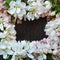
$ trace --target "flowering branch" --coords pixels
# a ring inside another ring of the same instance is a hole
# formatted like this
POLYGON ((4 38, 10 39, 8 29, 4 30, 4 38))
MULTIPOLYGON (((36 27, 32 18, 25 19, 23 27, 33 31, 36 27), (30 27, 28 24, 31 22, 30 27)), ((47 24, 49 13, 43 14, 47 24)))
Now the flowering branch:
MULTIPOLYGON (((22 41, 16 41, 16 32, 14 28, 16 26, 9 21, 13 20, 11 18, 11 15, 13 18, 13 16, 17 19, 15 20, 20 19, 21 21, 24 17, 25 21, 27 18, 30 22, 31 19, 33 21, 35 19, 39 19, 37 18, 44 16, 42 15, 47 16, 49 16, 50 13, 51 17, 53 14, 53 16, 55 15, 55 11, 53 12, 49 11, 51 8, 51 3, 49 1, 39 0, 23 0, 26 2, 24 2, 20 0, 4 0, 6 1, 0 0, 0 41, 1 39, 0 44, 0 55, 3 55, 4 60, 5 59, 17 60, 21 59, 20 60, 27 57, 33 60, 44 60, 44 59, 46 60, 47 58, 47 54, 51 54, 57 56, 59 56, 60 58, 60 17, 56 18, 53 20, 49 22, 47 22, 45 29, 46 35, 48 35, 48 38, 44 38, 39 41, 35 41, 29 42, 31 41, 24 41, 26 40, 22 41), (5 1, 6 3, 9 7, 9 9, 5 9, 8 7, 6 6, 5 5, 5 1)), ((60 13, 59 6, 58 8, 57 6, 58 10, 57 12, 56 6, 58 5, 56 3, 57 1, 58 0, 54 0, 54 4, 53 5, 55 6, 53 6, 57 13, 59 10, 60 13)))

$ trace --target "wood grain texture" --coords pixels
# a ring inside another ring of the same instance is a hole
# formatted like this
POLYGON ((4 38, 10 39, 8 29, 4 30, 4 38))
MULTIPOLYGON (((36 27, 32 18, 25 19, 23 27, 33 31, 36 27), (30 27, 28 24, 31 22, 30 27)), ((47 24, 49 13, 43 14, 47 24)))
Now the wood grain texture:
POLYGON ((30 41, 35 40, 39 40, 45 37, 46 37, 44 30, 45 26, 47 22, 46 18, 39 18, 38 20, 30 21, 23 21, 22 24, 16 24, 16 27, 15 28, 17 32, 16 37, 17 35, 17 40, 26 40, 30 41))

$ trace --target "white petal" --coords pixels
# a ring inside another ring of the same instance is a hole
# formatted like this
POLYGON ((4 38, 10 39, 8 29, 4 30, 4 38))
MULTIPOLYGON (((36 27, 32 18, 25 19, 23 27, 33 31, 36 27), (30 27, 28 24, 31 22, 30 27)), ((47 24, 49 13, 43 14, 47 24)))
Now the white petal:
POLYGON ((2 30, 4 30, 3 25, 4 24, 0 24, 0 30, 4 31, 2 30))
POLYGON ((6 59, 7 59, 8 55, 7 57, 7 54, 3 54, 3 58, 6 59))
POLYGON ((17 14, 21 12, 20 9, 21 8, 17 8, 16 12, 17 14))
POLYGON ((40 56, 39 55, 38 60, 43 60, 43 58, 44 57, 40 56))
POLYGON ((19 57, 15 56, 15 54, 13 55, 11 60, 18 60, 18 58, 19 57))
POLYGON ((3 33, 0 33, 0 38, 5 38, 7 36, 3 33))
POLYGON ((33 58, 32 59, 35 57, 31 54, 27 54, 29 58, 33 58))
POLYGON ((43 53, 43 58, 46 59, 46 55, 44 54, 43 53))
POLYGON ((0 55, 4 55, 2 54, 6 53, 2 50, 0 50, 0 55))
POLYGON ((7 54, 12 55, 13 55, 13 51, 11 50, 7 50, 7 54))
POLYGON ((30 22, 31 19, 33 22, 34 18, 34 15, 33 14, 29 12, 28 14, 27 12, 27 18, 30 22))
POLYGON ((13 55, 11 60, 15 60, 15 55, 13 55))
POLYGON ((12 14, 11 15, 15 14, 16 10, 16 8, 12 8, 8 10, 8 13, 12 14))
POLYGON ((15 1, 11 1, 9 5, 10 5, 10 6, 12 9, 15 5, 15 1))

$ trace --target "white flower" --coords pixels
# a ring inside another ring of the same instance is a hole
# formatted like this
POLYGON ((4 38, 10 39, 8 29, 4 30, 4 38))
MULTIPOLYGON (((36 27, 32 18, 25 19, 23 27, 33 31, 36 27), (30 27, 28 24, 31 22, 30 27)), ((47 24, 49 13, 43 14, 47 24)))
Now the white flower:
POLYGON ((6 47, 10 45, 8 44, 9 42, 8 43, 4 40, 0 42, 0 55, 3 55, 3 58, 6 59, 7 59, 8 55, 12 55, 13 53, 14 52, 6 47))
MULTIPOLYGON (((15 56, 21 56, 25 57, 27 53, 27 47, 29 46, 26 46, 27 43, 23 45, 22 44, 22 43, 18 41, 19 42, 14 41, 13 40, 11 44, 10 42, 13 52, 14 50, 14 52, 13 56, 15 53, 15 56), (14 44, 14 45, 13 46, 13 44, 14 44)), ((23 42, 24 42, 24 41, 23 40, 23 42)))
POLYGON ((38 56, 38 60, 42 60, 46 59, 46 55, 44 53, 42 56, 38 56))
POLYGON ((11 20, 11 16, 7 16, 5 17, 4 18, 4 22, 8 22, 7 23, 11 20))
POLYGON ((34 59, 34 56, 31 54, 27 54, 29 58, 34 59))
POLYGON ((10 19, 9 18, 9 17, 5 18, 0 18, 0 31, 1 29, 0 34, 1 41, 2 39, 11 40, 15 40, 16 38, 15 34, 16 36, 15 25, 8 23, 8 21, 7 22, 5 21, 10 19))
POLYGON ((0 30, 4 31, 2 30, 4 30, 3 25, 4 24, 0 24, 0 30))
POLYGON ((18 60, 18 57, 14 55, 13 55, 11 60, 18 60))
POLYGON ((41 4, 40 6, 38 2, 34 2, 32 3, 28 6, 27 7, 27 11, 29 11, 27 14, 27 19, 30 20, 34 20, 35 18, 38 19, 39 18, 41 13, 42 13, 43 10, 40 10, 43 8, 44 10, 43 6, 41 9, 41 4))
POLYGON ((51 5, 49 1, 45 1, 44 3, 44 0, 27 0, 27 5, 28 3, 27 7, 25 3, 20 1, 21 0, 16 0, 18 1, 11 1, 9 5, 10 7, 8 10, 8 14, 9 12, 12 16, 13 14, 16 19, 17 17, 21 20, 24 19, 22 18, 26 16, 25 20, 26 18, 30 21, 31 20, 38 19, 39 18, 41 14, 46 13, 51 7, 51 5))
POLYGON ((12 16, 13 14, 15 18, 19 17, 17 18, 22 19, 23 17, 26 13, 25 8, 26 8, 26 4, 25 3, 20 1, 21 0, 17 0, 15 3, 15 1, 11 1, 9 5, 10 5, 10 7, 8 11, 8 14, 9 12, 12 16))
POLYGON ((27 3, 30 4, 33 2, 38 2, 36 1, 43 3, 45 1, 43 0, 28 0, 27 3))
POLYGON ((52 21, 48 22, 45 28, 46 35, 48 35, 50 39, 55 41, 58 42, 60 38, 59 38, 57 34, 56 34, 58 29, 59 31, 60 29, 59 25, 60 27, 60 18, 56 19, 52 21))
POLYGON ((55 53, 56 55, 57 51, 58 48, 60 46, 58 45, 60 42, 59 43, 60 38, 57 34, 57 32, 60 33, 57 31, 60 31, 60 18, 56 19, 47 23, 45 30, 46 33, 49 37, 51 39, 49 43, 50 43, 50 49, 48 51, 49 53, 53 53, 54 54, 55 53), (54 51, 51 50, 54 49, 54 51))
POLYGON ((7 27, 5 24, 6 30, 8 34, 6 37, 6 40, 15 40, 16 38, 15 34, 16 36, 16 32, 14 28, 16 26, 12 24, 9 24, 7 27))
POLYGON ((51 16, 53 16, 57 13, 54 11, 51 12, 50 10, 49 15, 51 16))
POLYGON ((49 1, 45 1, 46 7, 45 7, 48 11, 51 7, 51 3, 49 1))
POLYGON ((56 55, 58 52, 58 50, 54 50, 53 53, 53 55, 56 55))
POLYGON ((37 0, 27 0, 28 5, 29 4, 36 1, 37 0))
POLYGON ((7 32, 4 31, 2 34, 0 31, 0 38, 5 38, 7 36, 7 32))
POLYGON ((26 8, 27 12, 28 10, 27 16, 27 18, 30 22, 30 20, 34 21, 32 20, 37 19, 41 16, 40 15, 46 12, 51 8, 50 2, 46 1, 45 3, 44 0, 30 0, 32 1, 28 0, 29 3, 27 7, 26 8), (48 7, 49 5, 50 7, 48 7), (48 5, 48 3, 49 3, 49 4, 48 5), (44 5, 45 5, 45 6, 44 7, 44 5))
POLYGON ((33 14, 30 12, 28 12, 27 15, 27 17, 29 21, 32 20, 33 21, 35 19, 34 14, 33 14))
POLYGON ((37 46, 37 42, 33 41, 29 44, 29 48, 28 51, 30 53, 34 53, 38 52, 38 48, 35 46, 37 46))

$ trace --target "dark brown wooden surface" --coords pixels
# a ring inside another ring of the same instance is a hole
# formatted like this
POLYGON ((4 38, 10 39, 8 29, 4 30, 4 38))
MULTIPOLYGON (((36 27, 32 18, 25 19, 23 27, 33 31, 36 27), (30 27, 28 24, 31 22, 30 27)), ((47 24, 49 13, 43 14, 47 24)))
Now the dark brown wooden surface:
POLYGON ((17 32, 17 36, 16 34, 17 37, 17 40, 26 40, 30 41, 35 40, 39 40, 45 37, 46 37, 44 30, 46 23, 47 23, 46 18, 40 18, 40 19, 32 21, 23 21, 23 23, 21 24, 16 24, 16 27, 15 28, 17 32))

